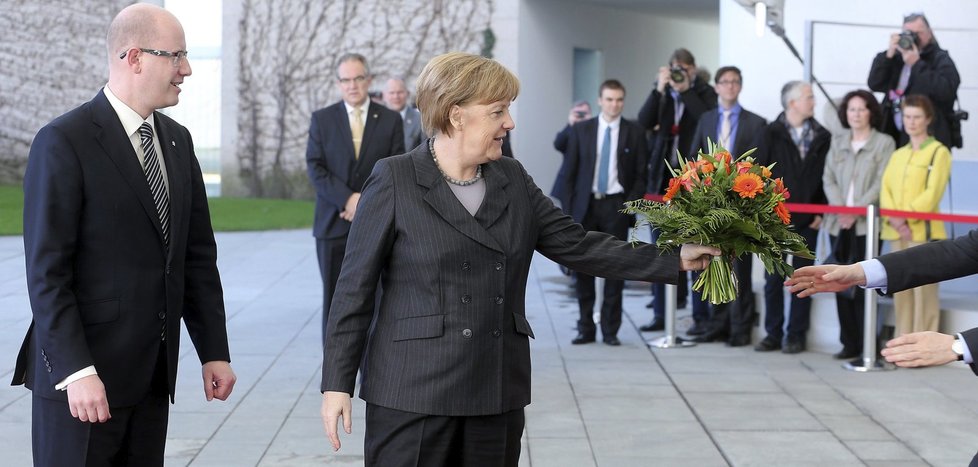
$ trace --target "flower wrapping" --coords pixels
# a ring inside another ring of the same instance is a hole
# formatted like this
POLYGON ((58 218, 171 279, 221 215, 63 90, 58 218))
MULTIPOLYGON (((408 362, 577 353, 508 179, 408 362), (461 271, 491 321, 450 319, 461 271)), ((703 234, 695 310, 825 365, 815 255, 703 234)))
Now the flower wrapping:
POLYGON ((772 178, 772 166, 757 165, 752 157, 753 149, 735 159, 724 148, 709 142, 709 152, 700 152, 695 160, 680 159, 680 167, 668 167, 672 175, 662 202, 639 200, 627 202, 623 212, 636 215, 636 229, 647 222, 659 231, 657 246, 665 252, 687 243, 710 245, 721 249, 722 255, 713 259, 694 284, 693 289, 702 293, 704 299, 714 304, 729 303, 737 298, 737 280, 732 267, 733 260, 745 254, 757 254, 768 272, 785 277, 794 271, 784 258, 788 254, 813 259, 803 237, 792 231, 789 211, 784 203, 791 195, 781 178, 772 178))

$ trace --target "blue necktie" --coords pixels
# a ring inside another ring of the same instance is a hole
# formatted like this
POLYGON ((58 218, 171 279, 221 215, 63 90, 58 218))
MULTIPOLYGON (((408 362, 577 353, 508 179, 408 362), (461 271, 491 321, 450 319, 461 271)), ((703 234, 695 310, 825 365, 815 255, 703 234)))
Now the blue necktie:
POLYGON ((611 132, 611 126, 605 128, 606 129, 601 150, 598 177, 598 190, 599 194, 606 194, 608 190, 608 184, 610 160, 611 132))

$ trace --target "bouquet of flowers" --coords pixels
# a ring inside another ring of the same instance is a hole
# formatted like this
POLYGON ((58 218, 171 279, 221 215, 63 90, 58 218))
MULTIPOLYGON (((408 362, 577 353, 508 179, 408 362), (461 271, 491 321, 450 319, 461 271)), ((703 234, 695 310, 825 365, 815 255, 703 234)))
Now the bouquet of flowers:
POLYGON ((803 238, 790 230, 790 214, 784 203, 791 196, 781 178, 772 179, 771 166, 756 165, 752 157, 753 149, 734 160, 729 152, 710 141, 708 153, 700 152, 696 160, 681 160, 679 169, 669 167, 673 177, 663 198, 664 203, 642 200, 627 202, 624 212, 638 215, 636 227, 648 222, 660 232, 657 245, 666 252, 685 243, 695 243, 718 247, 723 255, 715 257, 693 285, 694 290, 702 292, 704 299, 716 304, 731 302, 737 297, 737 280, 732 268, 732 261, 746 253, 758 254, 769 273, 787 276, 794 270, 785 260, 785 254, 813 258, 803 238))

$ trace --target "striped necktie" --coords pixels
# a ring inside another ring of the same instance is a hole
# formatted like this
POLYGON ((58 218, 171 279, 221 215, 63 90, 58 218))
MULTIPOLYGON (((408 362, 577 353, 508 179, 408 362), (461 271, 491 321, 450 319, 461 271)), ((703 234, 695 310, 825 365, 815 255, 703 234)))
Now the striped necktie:
POLYGON ((139 128, 139 133, 144 157, 143 168, 155 203, 161 226, 164 242, 164 247, 168 249, 168 242, 169 204, 168 195, 164 181, 160 161, 155 149, 153 142, 153 129, 148 123, 144 122, 139 128))

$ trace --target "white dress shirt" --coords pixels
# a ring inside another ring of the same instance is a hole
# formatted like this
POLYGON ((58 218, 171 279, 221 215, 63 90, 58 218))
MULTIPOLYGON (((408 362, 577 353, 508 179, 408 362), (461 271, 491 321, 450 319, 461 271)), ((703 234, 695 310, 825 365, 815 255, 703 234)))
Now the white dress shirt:
POLYGON ((601 154, 606 128, 611 128, 610 146, 610 155, 608 175, 608 188, 607 195, 624 193, 624 189, 620 183, 618 177, 617 151, 621 122, 620 116, 611 121, 606 121, 606 116, 602 113, 598 119, 598 125, 594 179, 592 185, 592 193, 599 193, 598 186, 598 177, 600 173, 601 154))

